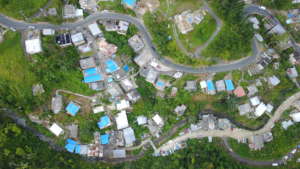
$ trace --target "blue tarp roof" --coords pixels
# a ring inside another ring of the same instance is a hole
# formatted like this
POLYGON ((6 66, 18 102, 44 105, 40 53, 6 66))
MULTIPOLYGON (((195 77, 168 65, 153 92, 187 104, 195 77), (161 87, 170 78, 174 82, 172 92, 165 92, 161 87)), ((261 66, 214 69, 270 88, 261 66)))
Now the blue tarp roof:
POLYGON ((76 145, 75 152, 75 153, 80 154, 80 149, 81 151, 80 145, 76 145))
POLYGON ((66 108, 66 111, 72 115, 75 116, 78 112, 80 108, 81 107, 79 107, 76 105, 74 104, 76 103, 70 102, 66 108))
POLYGON ((85 84, 86 83, 90 83, 99 81, 103 80, 102 76, 99 74, 95 74, 91 76, 85 76, 84 79, 85 84))
POLYGON ((115 61, 110 59, 105 62, 106 66, 106 72, 108 73, 112 73, 118 70, 119 68, 119 67, 115 61))
POLYGON ((104 116, 102 117, 101 117, 100 121, 97 123, 99 128, 102 129, 110 124, 110 120, 108 116, 104 116))
POLYGON ((88 69, 87 69, 83 71, 85 76, 89 76, 97 74, 99 74, 97 70, 97 68, 90 68, 88 69))
POLYGON ((163 83, 165 82, 159 81, 156 83, 157 86, 162 87, 166 84, 163 83))
POLYGON ((208 80, 207 82, 206 80, 208 91, 214 91, 215 89, 214 83, 210 80, 208 80))
POLYGON ((136 2, 136 0, 122 0, 123 3, 129 6, 133 6, 131 7, 135 6, 136 2))
POLYGON ((105 135, 101 135, 100 138, 101 144, 109 144, 109 134, 103 134, 105 135))
POLYGON ((113 78, 111 77, 110 77, 106 80, 110 83, 111 82, 113 82, 113 78))
POLYGON ((126 66, 123 66, 123 70, 126 72, 130 72, 128 71, 130 70, 128 65, 124 65, 126 66))
POLYGON ((67 143, 65 147, 65 149, 69 152, 73 153, 77 144, 77 142, 71 139, 67 139, 67 143))
POLYGON ((231 91, 234 90, 234 86, 232 80, 225 80, 226 88, 227 91, 231 91))

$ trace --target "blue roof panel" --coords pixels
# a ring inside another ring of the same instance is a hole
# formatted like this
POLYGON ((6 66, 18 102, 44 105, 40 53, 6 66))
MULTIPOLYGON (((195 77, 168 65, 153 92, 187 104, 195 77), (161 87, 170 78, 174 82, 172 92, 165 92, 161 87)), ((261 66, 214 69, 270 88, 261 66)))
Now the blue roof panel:
POLYGON ((128 65, 124 65, 126 66, 123 66, 123 70, 126 72, 130 72, 128 71, 130 70, 128 65))
POLYGON ((81 107, 79 107, 72 102, 70 102, 66 108, 66 111, 72 115, 75 116, 78 112, 80 108, 81 107))
POLYGON ((115 61, 110 59, 105 62, 106 66, 106 72, 108 73, 112 73, 118 70, 119 68, 119 67, 115 61))
POLYGON ((110 120, 108 116, 104 116, 102 117, 101 117, 100 121, 98 122, 98 126, 101 130, 102 129, 109 125, 110 124, 110 120))
POLYGON ((89 76, 93 75, 98 74, 97 68, 90 68, 83 71, 84 72, 84 76, 89 76))
POLYGON ((79 143, 77 146, 76 144, 75 153, 80 154, 80 149, 81 151, 79 143))
POLYGON ((225 80, 226 88, 227 91, 231 91, 234 90, 234 86, 232 80, 225 80))
POLYGON ((207 82, 206 80, 208 91, 214 91, 215 89, 215 87, 212 81, 210 80, 208 80, 207 82))
POLYGON ((103 134, 105 135, 101 135, 100 138, 101 144, 109 144, 109 134, 103 134))
POLYGON ((159 81, 156 83, 157 86, 162 87, 166 84, 163 83, 165 82, 159 81))
POLYGON ((123 3, 129 6, 133 6, 131 7, 135 6, 136 2, 136 0, 122 0, 123 3))
POLYGON ((103 80, 103 77, 99 74, 95 74, 91 76, 85 76, 84 79, 84 83, 91 83, 103 80))

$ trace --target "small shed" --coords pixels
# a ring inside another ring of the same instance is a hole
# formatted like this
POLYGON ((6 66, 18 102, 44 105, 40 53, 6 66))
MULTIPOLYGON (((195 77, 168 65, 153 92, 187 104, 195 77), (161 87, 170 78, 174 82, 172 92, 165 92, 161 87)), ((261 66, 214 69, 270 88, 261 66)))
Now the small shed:
POLYGON ((58 136, 62 134, 63 133, 63 129, 58 125, 59 124, 53 123, 51 127, 48 129, 56 136, 58 136))

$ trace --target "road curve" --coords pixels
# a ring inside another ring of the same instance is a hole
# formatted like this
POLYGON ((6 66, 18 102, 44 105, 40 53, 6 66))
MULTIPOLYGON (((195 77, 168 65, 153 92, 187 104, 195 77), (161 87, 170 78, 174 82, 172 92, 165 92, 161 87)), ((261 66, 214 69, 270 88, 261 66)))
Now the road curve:
POLYGON ((146 45, 150 50, 153 56, 159 59, 162 63, 168 67, 172 68, 174 70, 186 73, 200 74, 205 73, 211 73, 224 72, 243 68, 247 66, 256 62, 256 57, 261 53, 258 49, 258 43, 253 39, 252 48, 253 52, 252 56, 247 57, 238 61, 232 62, 227 64, 223 64, 205 67, 196 68, 184 65, 177 64, 166 58, 162 57, 158 54, 154 45, 150 34, 146 27, 137 19, 133 17, 128 15, 108 12, 101 12, 103 13, 98 12, 91 15, 82 20, 72 23, 64 23, 60 25, 55 25, 47 23, 28 23, 21 21, 16 20, 0 14, 0 25, 16 30, 21 31, 25 30, 30 28, 41 29, 49 28, 57 30, 70 30, 78 28, 88 26, 86 25, 94 22, 98 20, 107 20, 112 19, 123 20, 135 25, 139 30, 144 40, 146 45))

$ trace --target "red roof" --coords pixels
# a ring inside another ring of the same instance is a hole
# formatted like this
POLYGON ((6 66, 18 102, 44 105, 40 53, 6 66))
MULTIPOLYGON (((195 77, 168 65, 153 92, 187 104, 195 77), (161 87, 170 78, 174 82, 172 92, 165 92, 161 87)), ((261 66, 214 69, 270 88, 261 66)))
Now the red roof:
POLYGON ((238 87, 234 90, 234 94, 238 97, 242 97, 246 95, 246 94, 243 88, 242 87, 238 87))

